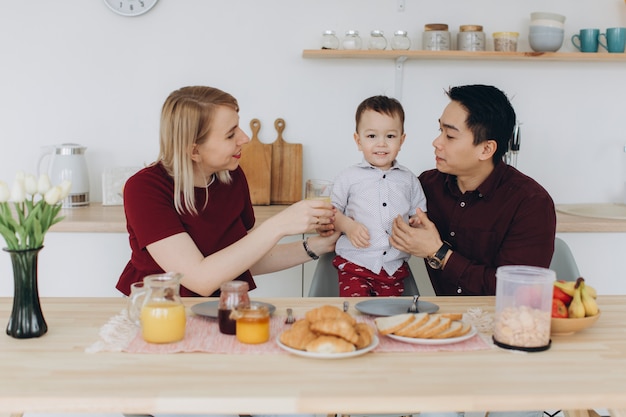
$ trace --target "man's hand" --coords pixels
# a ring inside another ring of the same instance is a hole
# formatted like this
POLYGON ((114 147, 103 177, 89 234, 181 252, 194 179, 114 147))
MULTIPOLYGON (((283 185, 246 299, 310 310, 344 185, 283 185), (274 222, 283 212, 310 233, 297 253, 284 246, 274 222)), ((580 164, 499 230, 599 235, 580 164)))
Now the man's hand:
POLYGON ((428 219, 427 214, 417 208, 416 213, 410 220, 410 224, 406 223, 399 215, 394 221, 390 241, 391 245, 397 249, 411 254, 414 256, 425 258, 432 255, 442 246, 443 242, 435 225, 428 219))

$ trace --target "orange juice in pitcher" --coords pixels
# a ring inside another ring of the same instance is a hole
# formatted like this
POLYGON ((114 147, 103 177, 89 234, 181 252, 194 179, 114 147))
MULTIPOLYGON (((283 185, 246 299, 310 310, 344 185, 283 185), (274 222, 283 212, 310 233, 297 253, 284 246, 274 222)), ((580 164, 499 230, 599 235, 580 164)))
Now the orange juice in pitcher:
POLYGON ((186 321, 185 310, 184 305, 166 301, 161 302, 149 302, 142 306, 140 320, 142 328, 142 335, 145 341, 152 343, 169 343, 179 341, 184 338, 186 321))
POLYGON ((145 285, 133 288, 129 301, 129 315, 132 319, 136 313, 130 313, 139 311, 139 322, 144 340, 150 343, 170 343, 182 340, 185 336, 186 316, 185 308, 180 298, 179 291, 181 275, 172 273, 146 276, 143 281, 145 285))

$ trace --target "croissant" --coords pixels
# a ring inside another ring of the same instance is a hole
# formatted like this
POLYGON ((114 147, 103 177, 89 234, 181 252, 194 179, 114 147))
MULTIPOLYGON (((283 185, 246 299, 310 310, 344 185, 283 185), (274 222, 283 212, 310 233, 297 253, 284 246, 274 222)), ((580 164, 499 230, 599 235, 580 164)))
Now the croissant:
POLYGON ((340 319, 346 321, 352 325, 356 325, 356 320, 349 314, 345 312, 341 309, 337 307, 329 305, 326 305, 313 309, 309 311, 305 314, 305 318, 312 323, 320 320, 329 319, 340 319))
POLYGON ((306 320, 299 320, 292 324, 290 328, 281 333, 280 338, 281 343, 292 348, 304 351, 308 343, 317 338, 317 335, 310 330, 310 323, 306 320))
POLYGON ((339 337, 331 336, 319 336, 314 340, 308 343, 306 347, 306 351, 310 352, 325 353, 343 353, 355 351, 355 347, 354 345, 339 337))
POLYGON ((353 324, 345 320, 331 319, 323 319, 310 323, 310 329, 314 332, 323 335, 337 336, 342 338, 354 345, 356 345, 358 341, 358 335, 353 324))

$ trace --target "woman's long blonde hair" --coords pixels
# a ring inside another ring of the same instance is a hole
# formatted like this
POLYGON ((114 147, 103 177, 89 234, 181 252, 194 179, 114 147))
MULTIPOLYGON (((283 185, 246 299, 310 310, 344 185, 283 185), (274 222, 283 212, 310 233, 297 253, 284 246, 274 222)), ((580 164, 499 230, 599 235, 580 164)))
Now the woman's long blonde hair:
MULTIPOLYGON (((239 108, 237 101, 234 97, 227 93, 215 88, 203 86, 193 86, 182 88, 171 93, 163 105, 160 124, 160 149, 157 162, 161 162, 169 175, 174 179, 174 202, 176 210, 180 214, 186 211, 196 215, 197 211, 194 190, 194 178, 193 163, 191 156, 194 146, 202 144, 208 137, 215 111, 218 106, 227 106, 238 112, 239 108)), ((232 180, 228 170, 217 172, 217 179, 221 182, 227 183, 232 180)))

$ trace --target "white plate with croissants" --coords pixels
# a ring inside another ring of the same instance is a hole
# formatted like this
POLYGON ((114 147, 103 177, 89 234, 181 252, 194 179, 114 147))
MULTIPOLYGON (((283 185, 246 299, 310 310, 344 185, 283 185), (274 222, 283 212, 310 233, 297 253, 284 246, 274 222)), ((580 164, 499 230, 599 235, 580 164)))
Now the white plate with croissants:
POLYGON ((448 313, 444 314, 422 313, 415 314, 411 313, 398 314, 398 315, 376 318, 375 323, 380 334, 385 335, 393 339, 406 343, 428 345, 441 345, 461 342, 469 339, 477 333, 475 328, 470 324, 463 321, 462 313, 448 313))
POLYGON ((355 318, 338 307, 326 305, 308 311, 303 318, 296 321, 276 338, 277 345, 289 353, 305 357, 321 359, 337 359, 353 357, 362 355, 376 348, 379 342, 375 329, 367 323, 357 322, 355 318))

